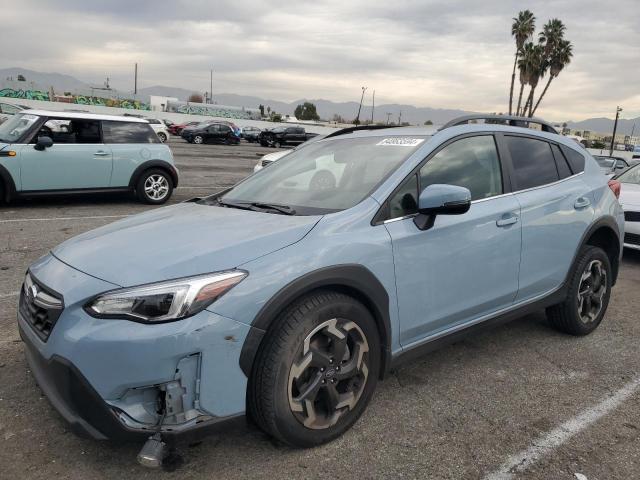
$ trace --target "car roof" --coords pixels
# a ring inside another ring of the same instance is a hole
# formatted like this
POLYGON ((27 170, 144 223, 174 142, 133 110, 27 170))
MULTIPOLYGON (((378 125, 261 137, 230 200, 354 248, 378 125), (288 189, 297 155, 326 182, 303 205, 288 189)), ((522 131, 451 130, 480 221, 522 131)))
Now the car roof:
POLYGON ((101 120, 130 122, 145 123, 149 123, 146 119, 130 116, 102 115, 100 114, 77 112, 52 111, 33 109, 27 109, 29 110, 24 110, 20 113, 42 116, 52 116, 61 118, 76 119, 101 120))

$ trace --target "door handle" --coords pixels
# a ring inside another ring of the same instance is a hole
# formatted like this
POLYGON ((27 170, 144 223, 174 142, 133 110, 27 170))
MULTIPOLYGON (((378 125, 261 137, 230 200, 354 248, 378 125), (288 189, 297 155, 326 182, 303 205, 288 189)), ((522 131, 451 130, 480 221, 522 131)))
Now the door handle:
POLYGON ((506 226, 512 225, 518 222, 518 216, 513 214, 505 214, 504 216, 496 221, 496 225, 499 227, 508 227, 506 226))
POLYGON ((103 151, 98 151, 94 153, 94 156, 106 156, 111 155, 107 152, 103 151))
POLYGON ((575 201, 574 206, 575 209, 579 209, 584 208, 590 205, 590 203, 591 203, 589 199, 585 197, 580 197, 575 201))

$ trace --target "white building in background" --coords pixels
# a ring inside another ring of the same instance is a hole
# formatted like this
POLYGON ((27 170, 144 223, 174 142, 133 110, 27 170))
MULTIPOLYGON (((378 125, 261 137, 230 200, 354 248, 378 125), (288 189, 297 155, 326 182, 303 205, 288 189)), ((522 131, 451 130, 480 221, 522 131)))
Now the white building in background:
POLYGON ((167 111, 168 106, 170 102, 179 102, 179 99, 174 97, 156 96, 151 95, 150 98, 150 106, 152 111, 163 111, 161 112, 167 111))

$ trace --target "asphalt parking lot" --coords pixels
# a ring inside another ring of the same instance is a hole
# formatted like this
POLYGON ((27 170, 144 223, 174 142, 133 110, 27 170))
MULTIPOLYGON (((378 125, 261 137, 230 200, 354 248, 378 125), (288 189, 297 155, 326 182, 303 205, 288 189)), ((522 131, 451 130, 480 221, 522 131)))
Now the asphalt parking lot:
MULTIPOLYGON (((179 452, 185 462, 172 472, 147 471, 134 462, 140 445, 117 445, 81 439, 70 433, 42 395, 27 369, 15 321, 17 296, 27 266, 66 238, 150 208, 125 195, 93 197, 27 200, 0 207, 0 478, 186 478, 444 478, 627 479, 640 477, 640 297, 640 252, 626 252, 608 311, 601 327, 588 338, 573 338, 548 328, 542 311, 467 339, 405 365, 380 384, 371 404, 360 421, 345 436, 325 446, 310 450, 295 450, 275 444, 253 426, 243 426, 224 435, 211 436, 198 445, 181 445, 179 452)), ((170 202, 178 202, 224 189, 250 173, 259 156, 274 150, 244 143, 239 146, 192 145, 174 139, 171 143, 182 180, 170 202)))

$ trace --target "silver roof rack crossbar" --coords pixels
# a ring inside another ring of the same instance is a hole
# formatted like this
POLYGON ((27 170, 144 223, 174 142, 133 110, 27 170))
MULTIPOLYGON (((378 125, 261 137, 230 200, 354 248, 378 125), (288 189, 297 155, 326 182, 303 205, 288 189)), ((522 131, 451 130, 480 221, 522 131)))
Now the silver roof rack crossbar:
POLYGON ((487 123, 499 124, 519 127, 528 128, 529 124, 537 124, 541 126, 542 131, 556 134, 560 134, 553 125, 541 119, 534 117, 524 117, 507 115, 487 114, 472 114, 455 118, 444 125, 440 130, 459 125, 467 124, 473 121, 483 120, 487 123))

